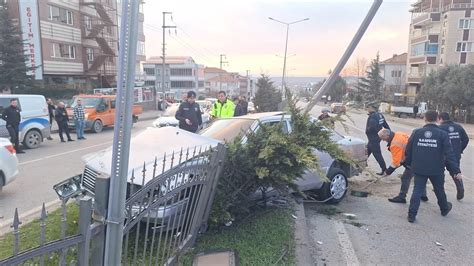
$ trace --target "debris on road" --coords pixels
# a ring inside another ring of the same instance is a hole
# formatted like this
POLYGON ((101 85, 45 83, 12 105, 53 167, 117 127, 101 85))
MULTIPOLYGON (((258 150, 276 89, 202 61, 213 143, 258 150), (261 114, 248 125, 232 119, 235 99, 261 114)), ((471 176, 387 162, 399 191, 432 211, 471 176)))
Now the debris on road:
POLYGON ((350 213, 345 213, 343 214, 346 218, 351 219, 355 219, 358 217, 354 214, 350 213))
POLYGON ((324 243, 321 241, 317 241, 317 244, 322 245, 324 243))
POLYGON ((439 246, 444 246, 439 242, 435 242, 436 245, 439 246))
POLYGON ((292 217, 295 219, 297 219, 297 216, 292 214, 292 217))

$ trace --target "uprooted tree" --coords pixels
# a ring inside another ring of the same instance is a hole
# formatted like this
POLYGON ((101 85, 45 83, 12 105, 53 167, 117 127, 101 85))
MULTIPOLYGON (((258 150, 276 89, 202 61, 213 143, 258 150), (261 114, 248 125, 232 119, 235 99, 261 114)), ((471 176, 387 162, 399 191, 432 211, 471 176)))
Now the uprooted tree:
POLYGON ((291 115, 291 133, 286 132, 282 123, 270 126, 261 124, 259 131, 246 134, 247 140, 245 144, 241 142, 241 138, 237 138, 231 142, 227 143, 228 149, 223 173, 220 177, 210 219, 211 224, 221 224, 233 219, 238 219, 247 214, 256 206, 255 199, 249 195, 260 195, 265 203, 265 194, 268 188, 276 189, 281 194, 288 194, 290 189, 298 191, 294 181, 303 176, 305 169, 318 169, 318 157, 312 152, 316 149, 328 153, 335 158, 344 161, 349 161, 336 143, 331 140, 331 132, 326 129, 323 124, 311 122, 310 115, 297 107, 297 100, 287 89, 288 108, 291 115))

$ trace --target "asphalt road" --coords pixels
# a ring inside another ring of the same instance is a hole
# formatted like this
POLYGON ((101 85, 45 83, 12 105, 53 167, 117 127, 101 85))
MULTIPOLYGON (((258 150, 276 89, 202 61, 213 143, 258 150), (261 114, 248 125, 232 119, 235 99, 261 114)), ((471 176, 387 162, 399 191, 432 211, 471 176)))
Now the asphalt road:
MULTIPOLYGON (((26 154, 17 154, 20 162, 19 174, 13 182, 4 187, 0 194, 0 224, 13 217, 15 208, 17 208, 20 214, 26 213, 36 208, 41 207, 42 203, 49 203, 59 198, 51 187, 56 184, 72 176, 82 173, 84 166, 80 158, 87 154, 101 150, 112 145, 114 129, 105 127, 104 131, 98 134, 90 133, 85 136, 87 140, 64 143, 60 143, 59 138, 57 134, 53 134, 54 140, 43 142, 40 148, 32 150, 26 150, 26 154)), ((148 121, 141 121, 135 124, 132 130, 132 134, 136 134, 152 125, 152 120, 148 121)), ((71 138, 76 139, 76 135, 73 133, 71 138)))
MULTIPOLYGON (((453 209, 447 217, 441 217, 434 193, 429 186, 428 192, 429 202, 421 204, 417 220, 414 224, 408 224, 407 219, 408 204, 396 204, 388 202, 387 198, 397 195, 399 191, 401 168, 391 176, 376 183, 368 188, 370 195, 366 198, 359 198, 348 195, 339 205, 334 206, 312 203, 305 204, 306 215, 311 244, 310 248, 312 257, 315 265, 367 265, 371 264, 394 265, 470 265, 474 259, 474 223, 473 170, 474 146, 471 142, 463 156, 461 164, 462 171, 466 177, 464 181, 465 185, 465 198, 461 201, 457 201, 454 183, 447 172, 445 185, 448 201, 453 202, 453 209), (348 218, 345 213, 354 214, 355 218, 348 218)), ((341 126, 337 126, 338 131, 344 134, 365 139, 364 129, 367 117, 365 112, 361 111, 355 113, 349 112, 352 122, 347 120, 346 124, 350 131, 345 133, 341 126)), ((371 178, 364 174, 351 180, 349 185, 353 188, 361 188, 371 178)), ((411 133, 413 127, 394 122, 387 118, 392 130, 411 133)), ((373 172, 378 172, 379 168, 374 158, 369 157, 369 169, 373 172)), ((383 151, 385 161, 389 164, 391 158, 388 151, 383 151)), ((321 107, 316 106, 312 114, 319 115, 321 107)))

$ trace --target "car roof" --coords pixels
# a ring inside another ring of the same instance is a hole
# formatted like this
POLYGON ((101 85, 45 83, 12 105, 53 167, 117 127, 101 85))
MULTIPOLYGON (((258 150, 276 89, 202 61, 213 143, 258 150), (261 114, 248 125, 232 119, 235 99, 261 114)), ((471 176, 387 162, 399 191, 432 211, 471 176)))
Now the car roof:
POLYGON ((270 112, 254 113, 241 116, 235 118, 243 118, 247 119, 260 120, 273 117, 276 116, 281 116, 286 114, 285 112, 281 111, 277 112, 270 112))

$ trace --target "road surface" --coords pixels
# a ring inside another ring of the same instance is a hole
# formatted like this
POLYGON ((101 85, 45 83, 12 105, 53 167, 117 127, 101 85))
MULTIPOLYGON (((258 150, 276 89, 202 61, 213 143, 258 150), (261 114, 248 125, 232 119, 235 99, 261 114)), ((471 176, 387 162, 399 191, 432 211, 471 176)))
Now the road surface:
MULTIPOLYGON (((434 193, 429 187, 428 192, 429 201, 421 204, 417 220, 414 224, 407 223, 407 214, 408 204, 396 204, 388 202, 386 198, 398 195, 400 184, 399 176, 403 169, 398 169, 392 176, 374 184, 368 190, 372 193, 366 198, 359 198, 348 195, 339 205, 334 206, 312 203, 305 204, 307 222, 310 238, 311 254, 315 265, 369 265, 373 264, 390 265, 470 265, 474 259, 474 229, 473 166, 474 146, 471 142, 463 156, 461 169, 465 176, 465 198, 461 201, 457 201, 454 183, 446 172, 446 187, 448 201, 453 202, 453 208, 447 217, 441 217, 434 193), (348 213, 354 214, 356 218, 344 216, 348 213)), ((349 113, 354 123, 347 121, 349 132, 344 132, 340 126, 336 128, 345 135, 350 135, 365 139, 365 127, 367 116, 365 112, 349 113)), ((411 133, 413 127, 393 122, 387 117, 392 130, 411 133)), ((366 184, 368 177, 363 175, 352 179, 350 186, 359 188, 366 184)), ((379 167, 372 156, 369 160, 369 167, 372 172, 379 172, 379 167)), ((390 153, 384 149, 383 155, 388 165, 390 161, 390 153)), ((312 112, 313 116, 319 115, 321 107, 316 106, 312 112)))

